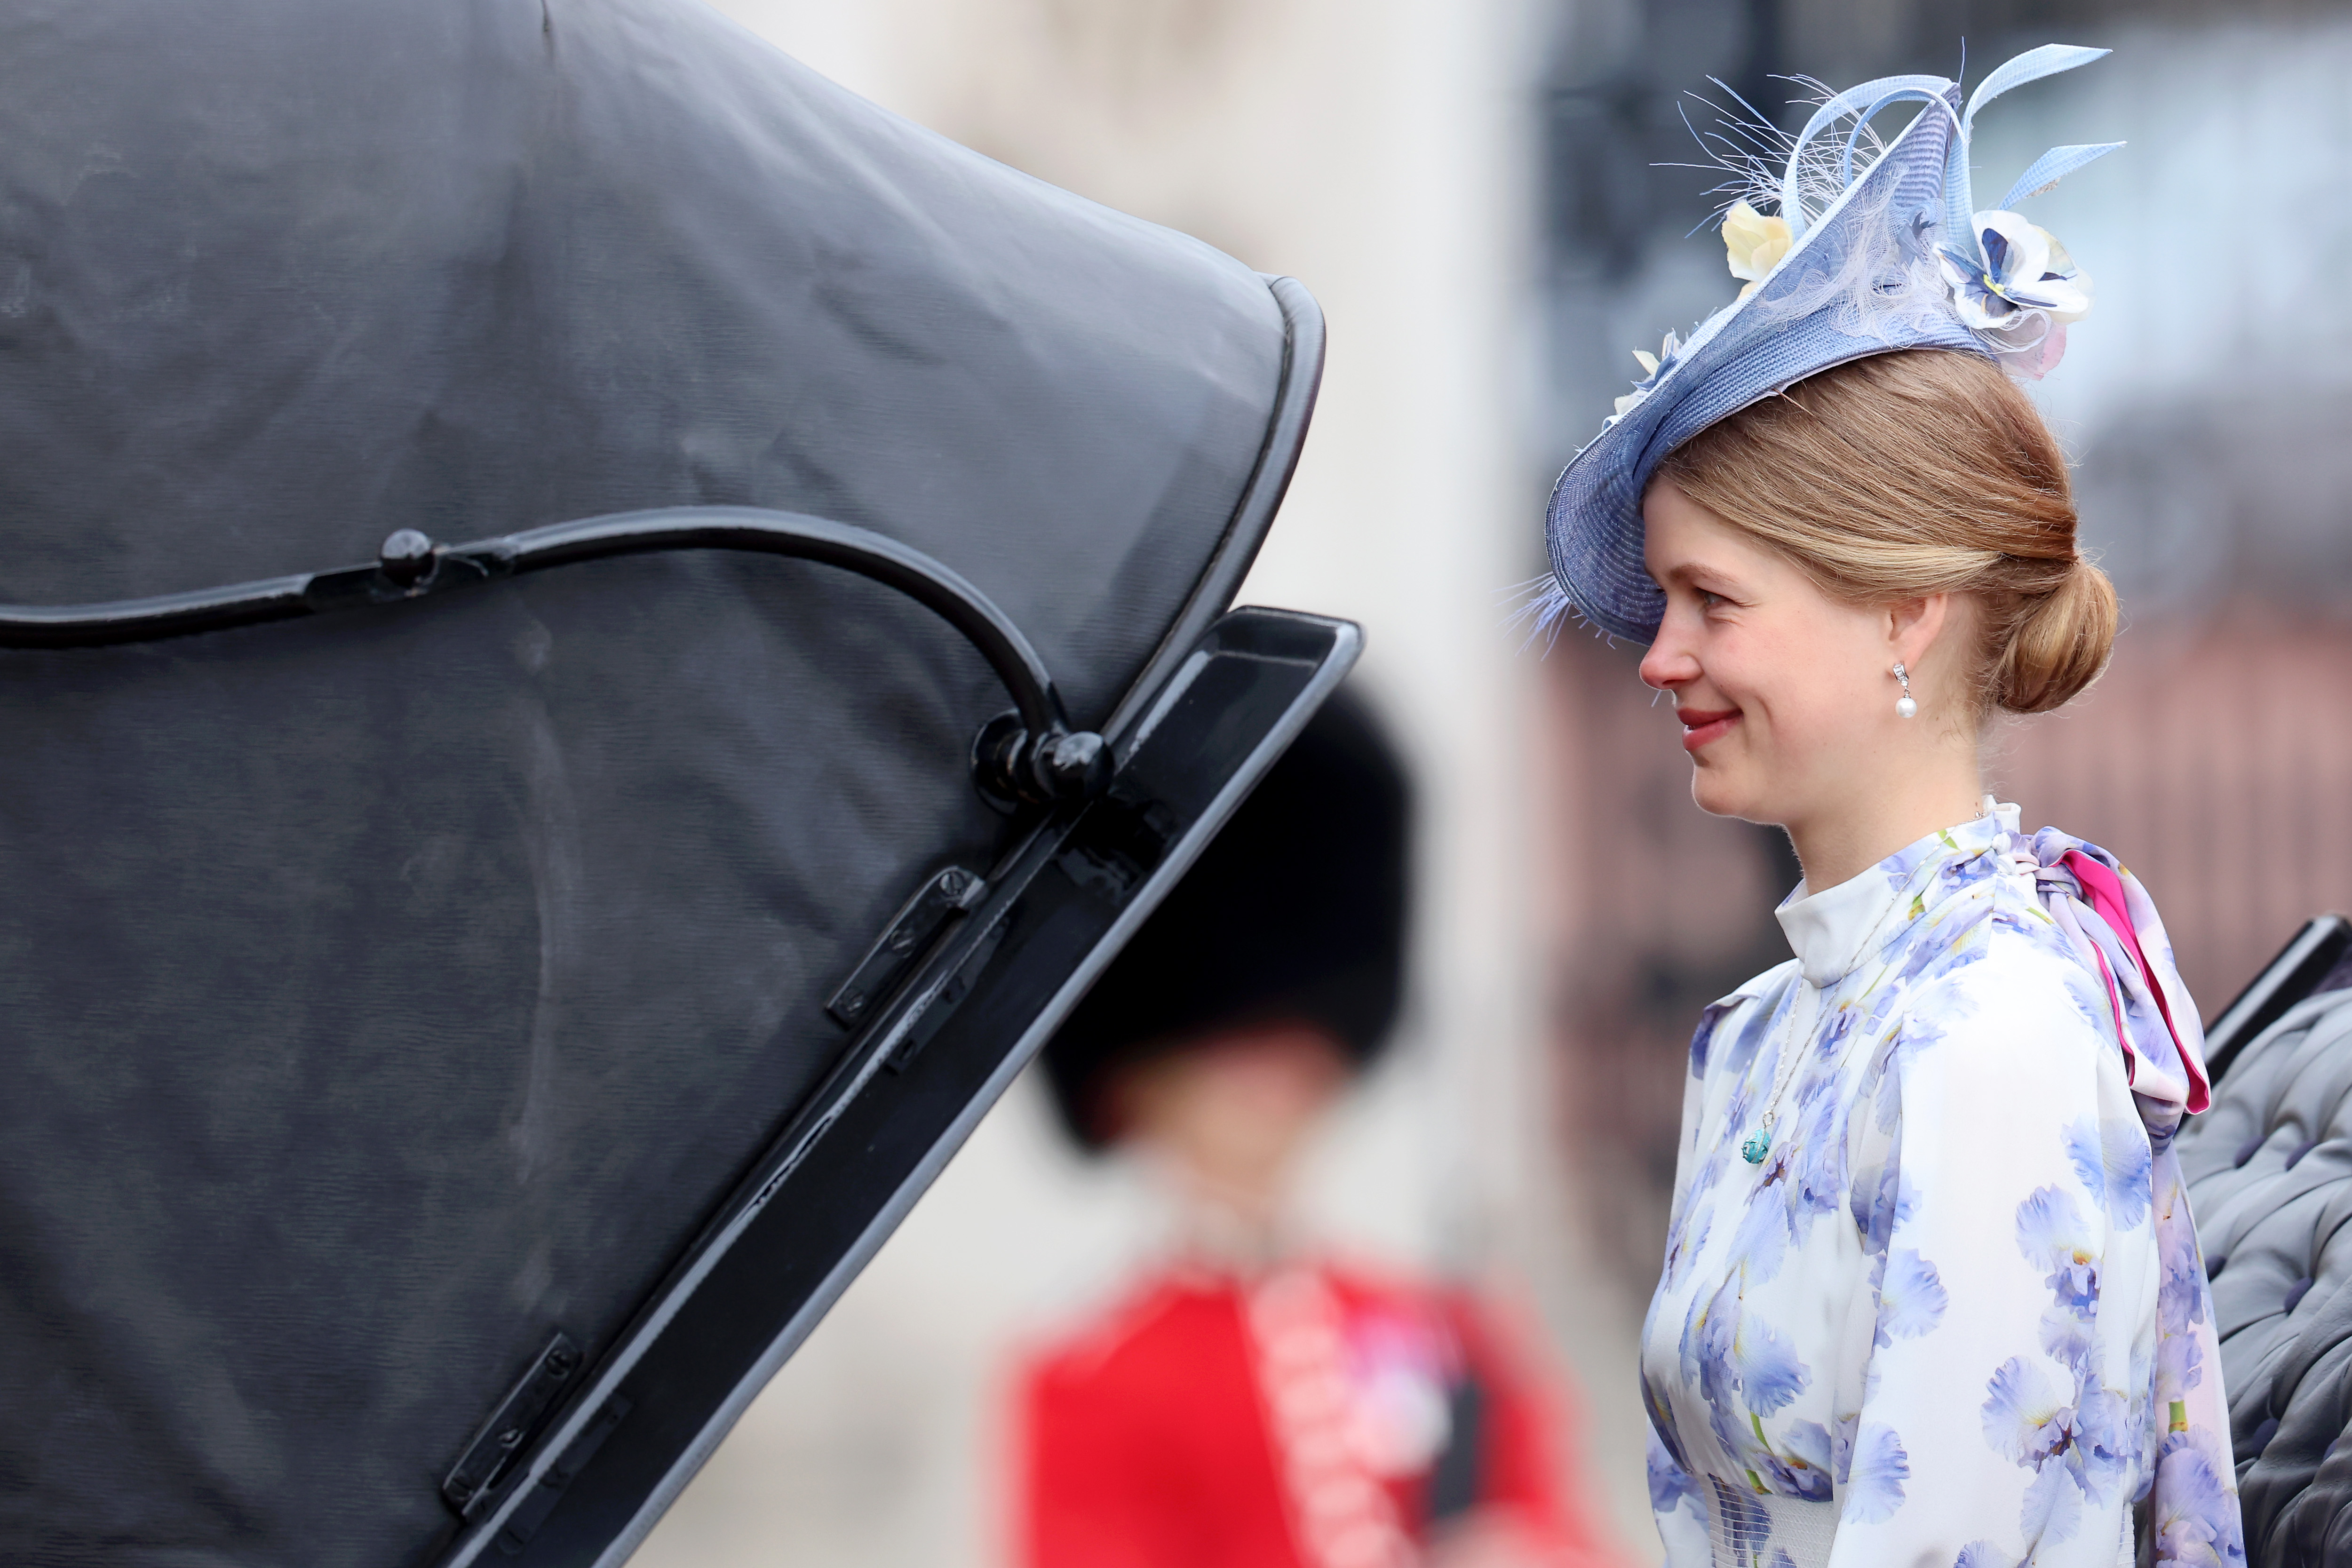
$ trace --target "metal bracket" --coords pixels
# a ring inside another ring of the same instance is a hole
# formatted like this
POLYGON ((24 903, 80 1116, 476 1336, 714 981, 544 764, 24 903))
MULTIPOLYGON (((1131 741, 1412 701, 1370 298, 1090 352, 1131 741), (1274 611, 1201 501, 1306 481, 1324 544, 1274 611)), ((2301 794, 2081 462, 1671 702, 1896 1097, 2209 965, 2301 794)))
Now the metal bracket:
POLYGON ((576 1478, 634 1407, 629 1398, 616 1394, 605 1401, 566 1447, 560 1458, 541 1474, 538 1481, 508 1514, 494 1541, 499 1550, 507 1556, 520 1555, 533 1539, 576 1478))
POLYGON ((992 960, 1007 931, 1002 921, 988 925, 963 961, 903 1016, 898 1041, 883 1058, 886 1068, 893 1074, 904 1073, 963 1003, 992 960))
POLYGON ((863 956, 848 980, 828 1000, 825 1010, 837 1023, 852 1027, 862 1022, 949 921, 977 905, 988 887, 982 876, 960 867, 952 867, 933 876, 899 910, 863 956))
POLYGON ((442 1496, 461 1517, 469 1517, 516 1457, 522 1452, 583 1363, 580 1350, 568 1335, 559 1331, 481 1427, 442 1484, 442 1496))

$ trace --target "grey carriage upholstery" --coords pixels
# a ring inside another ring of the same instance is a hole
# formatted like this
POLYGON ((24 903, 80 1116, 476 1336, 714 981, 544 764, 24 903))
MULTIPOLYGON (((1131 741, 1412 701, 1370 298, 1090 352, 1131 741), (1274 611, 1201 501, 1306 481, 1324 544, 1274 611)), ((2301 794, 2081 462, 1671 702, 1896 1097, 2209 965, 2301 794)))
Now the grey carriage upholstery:
POLYGON ((2251 1563, 2260 1568, 2340 1568, 2352 1561, 2352 991, 2336 987, 2300 1002, 2246 1047, 2216 1089, 2212 1108, 2183 1129, 2179 1144, 2212 1287, 2251 1563))

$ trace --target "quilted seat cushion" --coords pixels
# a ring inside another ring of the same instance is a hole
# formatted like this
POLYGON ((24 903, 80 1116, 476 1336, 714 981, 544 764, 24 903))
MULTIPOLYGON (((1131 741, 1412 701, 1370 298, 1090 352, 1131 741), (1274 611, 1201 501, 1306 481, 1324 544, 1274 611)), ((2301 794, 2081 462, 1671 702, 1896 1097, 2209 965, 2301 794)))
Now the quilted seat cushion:
POLYGON ((2216 1089, 2212 1108, 2182 1129, 2178 1143, 2211 1282, 2246 1527, 2249 1563, 2268 1568, 2352 1568, 2352 1445, 2342 1441, 2352 1423, 2352 992, 2334 988, 2299 1003, 2244 1049, 2216 1089))

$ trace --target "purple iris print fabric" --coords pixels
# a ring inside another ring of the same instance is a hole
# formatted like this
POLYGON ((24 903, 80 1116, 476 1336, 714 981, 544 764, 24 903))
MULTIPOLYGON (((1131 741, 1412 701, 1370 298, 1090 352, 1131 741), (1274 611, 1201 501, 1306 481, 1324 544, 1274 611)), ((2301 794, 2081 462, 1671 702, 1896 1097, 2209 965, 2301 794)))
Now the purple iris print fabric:
POLYGON ((2171 1138, 2204 1092, 2201 1036, 2152 900, 2112 856, 2053 829, 2024 837, 2011 805, 1927 837, 1846 883, 1814 894, 1801 885, 1778 912, 1796 956, 1709 1008, 1694 1037, 1668 1252, 1643 1337, 1653 1497, 1672 1568, 1910 1564, 1988 1568, 2132 1563, 2235 1564, 2244 1561, 2213 1314, 2171 1138))

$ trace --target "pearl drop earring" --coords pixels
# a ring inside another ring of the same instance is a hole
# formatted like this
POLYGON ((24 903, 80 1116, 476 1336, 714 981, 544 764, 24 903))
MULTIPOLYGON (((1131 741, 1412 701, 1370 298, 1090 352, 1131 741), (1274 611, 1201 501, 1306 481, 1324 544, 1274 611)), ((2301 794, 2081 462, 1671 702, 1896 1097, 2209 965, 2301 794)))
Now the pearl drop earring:
POLYGON ((1892 668, 1892 672, 1902 685, 1903 693, 1895 704, 1895 710, 1900 718, 1908 720, 1916 716, 1917 705, 1911 694, 1905 664, 1899 660, 1892 668))

